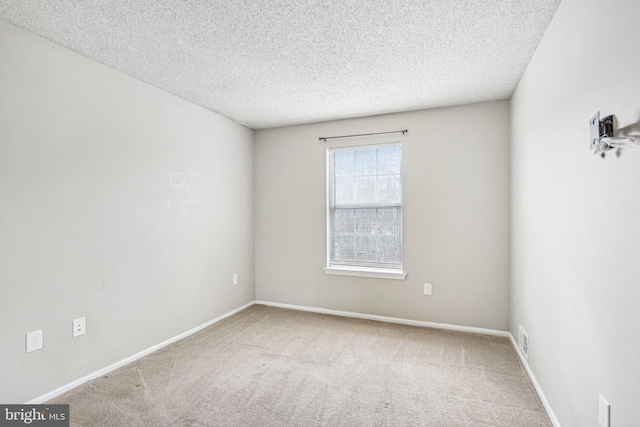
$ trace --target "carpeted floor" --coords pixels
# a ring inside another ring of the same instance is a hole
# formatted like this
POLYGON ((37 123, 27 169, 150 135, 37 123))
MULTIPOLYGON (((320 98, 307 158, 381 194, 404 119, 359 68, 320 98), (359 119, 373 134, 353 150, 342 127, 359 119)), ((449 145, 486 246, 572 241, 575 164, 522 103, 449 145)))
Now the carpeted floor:
POLYGON ((507 338, 382 323, 255 305, 208 328, 58 397, 49 403, 70 403, 72 426, 346 426, 552 426, 532 384, 507 338))

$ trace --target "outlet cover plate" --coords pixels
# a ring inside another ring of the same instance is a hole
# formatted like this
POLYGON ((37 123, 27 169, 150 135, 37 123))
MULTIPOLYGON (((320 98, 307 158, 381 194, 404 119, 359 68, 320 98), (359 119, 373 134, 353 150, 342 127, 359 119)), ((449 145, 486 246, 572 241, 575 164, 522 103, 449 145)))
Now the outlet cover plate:
POLYGON ((74 319, 72 323, 73 329, 72 335, 73 337, 77 337, 85 334, 86 332, 86 317, 82 317, 80 318, 74 319))
POLYGON ((432 295, 432 284, 428 283, 424 283, 424 295, 432 295))
POLYGON ((607 402, 602 395, 599 395, 599 412, 598 419, 600 427, 610 427, 610 406, 608 402, 607 402))
POLYGON ((36 330, 38 331, 33 331, 26 334, 26 351, 27 353, 38 350, 43 348, 43 330, 36 330))

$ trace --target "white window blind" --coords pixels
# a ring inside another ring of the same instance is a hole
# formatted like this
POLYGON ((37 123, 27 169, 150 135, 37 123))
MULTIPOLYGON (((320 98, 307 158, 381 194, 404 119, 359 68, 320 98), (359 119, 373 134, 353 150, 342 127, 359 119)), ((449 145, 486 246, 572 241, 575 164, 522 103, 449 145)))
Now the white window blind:
POLYGON ((361 269, 382 269, 401 272, 403 264, 402 219, 402 148, 401 143, 390 144, 328 149, 328 193, 327 197, 328 221, 328 267, 347 267, 361 269))

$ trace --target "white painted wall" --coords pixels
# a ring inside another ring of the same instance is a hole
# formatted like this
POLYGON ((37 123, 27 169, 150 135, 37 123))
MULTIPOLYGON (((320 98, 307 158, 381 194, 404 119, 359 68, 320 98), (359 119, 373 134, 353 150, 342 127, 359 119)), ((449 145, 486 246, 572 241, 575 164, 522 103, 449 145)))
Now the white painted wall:
POLYGON ((192 328, 254 299, 253 224, 253 131, 249 129, 0 21, 0 367, 0 403, 20 403, 31 399, 192 328), (196 204, 180 203, 168 177, 174 172, 197 173, 202 175, 201 202, 196 204), (43 328, 45 349, 25 355, 25 332, 43 328), (71 319, 82 316, 87 317, 87 335, 71 339, 71 319), (239 273, 240 285, 231 285, 232 273, 239 273))
POLYGON ((503 330, 507 330, 509 251, 509 103, 503 101, 455 107, 256 131, 254 150, 255 167, 256 295, 259 300, 353 312, 503 330), (404 180, 404 229, 405 281, 326 275, 323 270, 326 260, 325 153, 328 146, 344 145, 403 140, 404 180), (318 142, 318 137, 388 131, 406 128, 409 134, 318 142), (433 295, 429 297, 423 295, 423 282, 433 283, 433 295))
POLYGON ((636 0, 563 0, 512 99, 512 288, 510 329, 515 337, 520 322, 529 331, 529 364, 563 427, 597 426, 598 394, 602 393, 612 406, 611 425, 617 427, 640 425, 640 340, 637 329, 640 316, 640 148, 621 152, 619 157, 612 153, 604 160, 590 155, 588 121, 599 109, 603 115, 616 114, 620 128, 640 121, 640 3, 636 0))

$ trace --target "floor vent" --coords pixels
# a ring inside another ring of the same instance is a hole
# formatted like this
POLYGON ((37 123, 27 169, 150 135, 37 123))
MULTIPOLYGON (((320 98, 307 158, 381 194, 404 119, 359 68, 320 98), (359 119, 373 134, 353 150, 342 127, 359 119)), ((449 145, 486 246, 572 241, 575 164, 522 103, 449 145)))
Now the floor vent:
POLYGON ((518 342, 520 349, 525 357, 526 358, 528 359, 528 347, 529 349, 528 340, 528 334, 521 324, 519 326, 519 338, 518 342))

